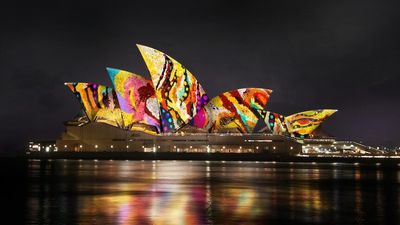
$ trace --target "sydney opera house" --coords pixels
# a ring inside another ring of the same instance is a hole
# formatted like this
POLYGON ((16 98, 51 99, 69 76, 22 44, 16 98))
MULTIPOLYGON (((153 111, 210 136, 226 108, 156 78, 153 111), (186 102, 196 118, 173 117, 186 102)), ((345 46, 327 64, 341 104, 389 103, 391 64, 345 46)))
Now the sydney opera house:
MULTIPOLYGON (((202 152, 212 153, 216 152, 243 153, 269 152, 291 154, 298 154, 305 151, 318 151, 318 147, 329 146, 331 151, 339 150, 346 151, 346 144, 336 142, 333 138, 325 136, 318 129, 321 123, 335 113, 336 109, 327 109, 311 110, 286 116, 270 111, 267 105, 273 90, 265 88, 242 88, 224 92, 214 97, 208 96, 204 88, 189 70, 169 55, 152 48, 141 45, 137 45, 150 74, 150 79, 134 73, 114 68, 106 68, 113 87, 108 87, 100 84, 81 82, 67 82, 66 86, 79 101, 82 109, 75 118, 65 123, 65 130, 50 151, 94 152, 114 151, 151 152, 202 152), (309 146, 318 146, 313 149, 309 146)), ((353 150, 358 148, 353 145, 347 144, 353 150)))

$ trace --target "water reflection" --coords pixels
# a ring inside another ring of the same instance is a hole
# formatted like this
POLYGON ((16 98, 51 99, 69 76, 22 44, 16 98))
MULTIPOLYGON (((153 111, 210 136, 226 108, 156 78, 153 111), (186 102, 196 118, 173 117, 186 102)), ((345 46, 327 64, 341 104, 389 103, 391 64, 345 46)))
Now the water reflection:
POLYGON ((366 222, 375 223, 397 223, 399 219, 399 196, 400 172, 398 168, 385 169, 381 167, 365 168, 359 165, 341 164, 270 163, 242 162, 141 161, 30 161, 28 170, 29 186, 27 223, 36 224, 165 224, 232 224, 299 223, 330 224, 345 223, 362 224, 366 222))

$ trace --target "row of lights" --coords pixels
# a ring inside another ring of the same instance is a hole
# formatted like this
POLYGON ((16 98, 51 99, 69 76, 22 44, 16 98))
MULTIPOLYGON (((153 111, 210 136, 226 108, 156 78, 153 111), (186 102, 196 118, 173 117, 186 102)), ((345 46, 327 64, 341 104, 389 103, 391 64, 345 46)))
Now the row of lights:
MULTIPOLYGON (((96 149, 100 146, 96 144, 94 146, 96 149)), ((80 147, 82 150, 83 146, 84 145, 79 145, 79 149, 80 147)), ((66 145, 64 145, 65 150, 67 148, 69 147, 66 145)), ((114 145, 110 145, 110 148, 114 148, 114 145)), ((126 145, 126 148, 129 148, 129 145, 126 145)))
MULTIPOLYGON (((211 146, 207 145, 207 151, 210 152, 210 147, 211 146)), ((96 149, 100 146, 96 144, 94 146, 96 149)), ((110 148, 114 149, 114 145, 110 145, 110 148)), ((82 149, 83 147, 83 145, 79 145, 79 148, 82 149)), ((69 147, 66 145, 64 145, 65 150, 67 148, 69 147)), ((222 149, 226 149, 226 146, 222 146, 222 149)), ((290 146, 290 150, 293 150, 293 146, 290 146)), ((158 145, 157 148, 159 149, 162 147, 158 145)), ((153 148, 154 152, 155 150, 156 152, 155 147, 155 145, 153 148)), ((239 146, 240 151, 242 148, 242 146, 239 146)), ((274 151, 276 148, 276 146, 273 146, 274 151)), ((126 148, 129 148, 129 145, 126 145, 126 148)), ((143 144, 142 146, 143 150, 145 147, 143 144)), ((256 149, 259 149, 259 146, 256 146, 256 149)), ((192 147, 194 146, 190 146, 190 149, 194 148, 192 147)), ((174 146, 174 149, 176 149, 176 146, 174 146)), ((179 151, 179 148, 178 149, 179 151)))

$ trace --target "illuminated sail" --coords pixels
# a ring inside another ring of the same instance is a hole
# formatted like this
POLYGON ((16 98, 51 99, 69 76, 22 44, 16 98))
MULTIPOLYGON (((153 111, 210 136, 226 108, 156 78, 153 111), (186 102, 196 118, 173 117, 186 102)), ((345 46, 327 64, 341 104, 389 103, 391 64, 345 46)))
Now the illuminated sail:
POLYGON ((287 133, 287 129, 284 116, 277 113, 272 112, 264 110, 260 111, 261 118, 260 116, 260 119, 264 122, 264 126, 261 130, 260 128, 261 132, 263 132, 266 130, 270 131, 270 133, 278 135, 282 135, 287 133))
POLYGON ((188 123, 204 105, 208 102, 208 98, 204 90, 191 72, 173 58, 155 49, 141 45, 137 45, 141 53, 150 73, 156 91, 156 95, 160 105, 161 124, 163 132, 174 132, 188 123))
POLYGON ((115 90, 120 106, 125 127, 130 128, 136 128, 135 123, 139 123, 154 126, 159 132, 160 128, 160 123, 159 119, 160 115, 158 102, 155 95, 155 91, 151 81, 133 73, 122 70, 111 68, 107 68, 109 76, 114 86, 115 90))
POLYGON ((73 93, 80 102, 87 116, 91 122, 100 122, 108 124, 114 126, 122 128, 123 127, 123 123, 117 99, 116 94, 113 89, 105 86, 91 83, 78 82, 64 83, 73 93))
POLYGON ((195 117, 192 121, 191 124, 197 127, 206 129, 210 131, 217 131, 224 128, 234 128, 243 133, 252 133, 255 126, 260 116, 258 112, 264 109, 272 92, 271 90, 258 88, 244 88, 223 93, 213 98, 195 117))
POLYGON ((337 110, 331 109, 323 109, 321 110, 311 110, 298 113, 290 115, 285 117, 285 122, 289 133, 293 135, 294 136, 300 137, 304 137, 312 133, 319 125, 333 114, 337 112, 337 110))

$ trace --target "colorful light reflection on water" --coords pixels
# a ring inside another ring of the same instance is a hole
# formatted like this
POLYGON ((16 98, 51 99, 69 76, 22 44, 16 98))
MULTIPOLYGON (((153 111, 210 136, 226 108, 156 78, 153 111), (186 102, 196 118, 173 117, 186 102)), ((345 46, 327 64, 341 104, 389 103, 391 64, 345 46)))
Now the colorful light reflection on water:
POLYGON ((361 224, 366 222, 377 223, 399 222, 400 171, 397 167, 386 170, 379 168, 362 168, 351 165, 247 162, 162 161, 97 161, 57 160, 55 161, 30 161, 28 169, 29 188, 27 222, 31 224, 152 224, 244 224, 287 223, 324 224, 351 223, 361 224))

